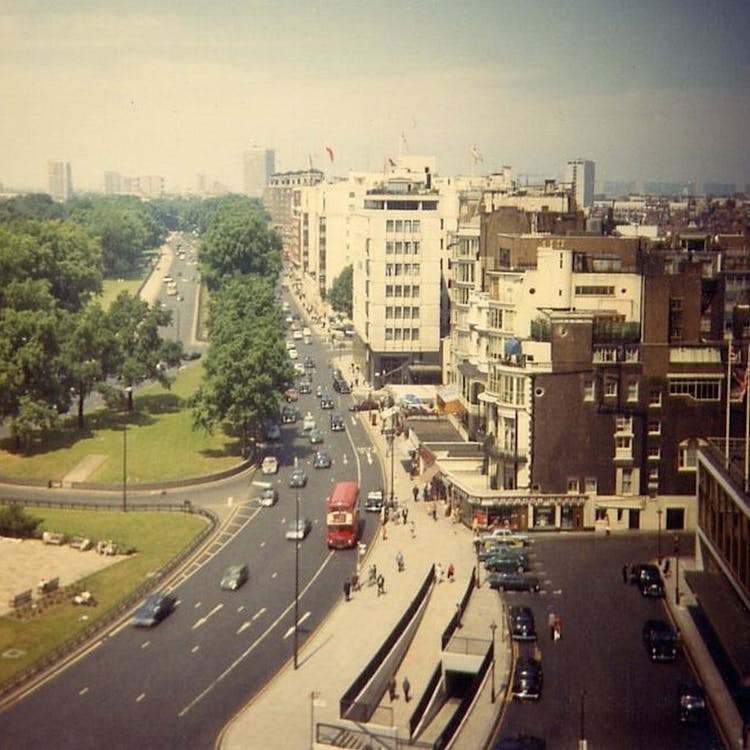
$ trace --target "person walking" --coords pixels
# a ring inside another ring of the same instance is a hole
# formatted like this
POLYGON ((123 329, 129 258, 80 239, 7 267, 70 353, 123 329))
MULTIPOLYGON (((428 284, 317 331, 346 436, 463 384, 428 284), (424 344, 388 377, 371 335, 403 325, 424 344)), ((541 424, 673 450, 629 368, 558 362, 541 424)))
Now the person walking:
POLYGON ((560 615, 556 615, 554 623, 554 640, 557 641, 561 639, 561 620, 559 616, 560 615))
POLYGON ((343 585, 343 589, 346 602, 350 601, 351 583, 350 579, 346 579, 343 585))
POLYGON ((400 549, 396 556, 397 568, 399 572, 403 572, 404 568, 404 557, 400 549))
POLYGON ((401 512, 403 523, 405 524, 407 523, 408 515, 408 508, 404 505, 401 512))
POLYGON ((408 678, 405 676, 402 683, 402 687, 404 695, 405 701, 409 703, 410 697, 410 684, 408 678))
POLYGON ((435 572, 436 578, 438 583, 442 582, 443 578, 443 571, 441 563, 437 562, 435 568, 435 572))
POLYGON ((377 593, 378 597, 382 594, 384 594, 384 578, 382 574, 382 573, 378 575, 377 580, 377 593))
POLYGON ((414 484, 412 492, 415 503, 416 502, 418 501, 419 491, 418 487, 414 484))
POLYGON ((455 573, 455 569, 453 563, 451 562, 448 567, 447 572, 447 578, 449 582, 453 582, 455 573))
POLYGON ((555 637, 555 623, 556 617, 554 613, 550 612, 548 619, 548 623, 550 636, 550 640, 554 641, 555 637))
POLYGON ((628 566, 627 564, 623 564, 622 569, 622 576, 623 584, 627 584, 628 580, 628 566))
POLYGON ((391 702, 397 698, 396 687, 396 681, 395 677, 388 682, 388 686, 389 698, 391 702))

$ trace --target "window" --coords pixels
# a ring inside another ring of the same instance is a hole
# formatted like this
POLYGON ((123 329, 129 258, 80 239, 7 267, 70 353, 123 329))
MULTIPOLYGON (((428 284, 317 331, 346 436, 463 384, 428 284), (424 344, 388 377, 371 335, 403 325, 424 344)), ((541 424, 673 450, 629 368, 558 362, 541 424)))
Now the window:
POLYGON ((602 286, 588 285, 586 286, 575 286, 575 294, 581 296, 614 296, 614 286, 602 286))
POLYGON ((629 495, 633 494, 633 469, 622 469, 621 476, 621 494, 625 495, 629 495))
POLYGON ((415 341, 419 340, 419 328, 413 328, 412 331, 412 340, 415 341))
POLYGON ((719 401, 721 392, 721 378, 717 377, 704 378, 688 377, 670 377, 669 382, 669 396, 686 396, 698 401, 719 401))
POLYGON ((618 382, 616 378, 612 377, 605 377, 604 388, 604 393, 605 397, 617 397, 618 393, 618 382))
POLYGON ((648 448, 647 457, 649 461, 657 461, 661 459, 660 451, 660 447, 657 443, 657 445, 650 445, 648 448))
POLYGON ((654 407, 660 407, 662 404, 662 393, 661 389, 657 388, 652 388, 649 393, 649 406, 654 407))
POLYGON ((648 435, 661 435, 661 421, 656 419, 651 419, 648 423, 648 435))
POLYGON ((595 383, 594 378, 590 376, 585 376, 583 384, 583 397, 584 401, 593 402, 595 399, 595 383))
POLYGON ((631 402, 638 402, 638 392, 639 384, 637 380, 631 380, 628 382, 627 393, 627 400, 631 402))
POLYGON ((678 448, 678 471, 683 472, 695 472, 697 468, 697 452, 699 447, 706 442, 695 438, 680 441, 678 448))
POLYGON ((597 479, 594 477, 585 477, 585 493, 589 495, 597 495, 597 479))
POLYGON ((632 458, 632 437, 623 435, 617 435, 615 438, 615 458, 620 459, 625 459, 632 458))
POLYGON ((390 254, 389 255, 394 253, 394 247, 395 243, 392 241, 387 241, 386 244, 386 254, 390 254))
POLYGON ((570 479, 570 477, 567 481, 567 494, 579 494, 580 490, 580 484, 578 479, 570 479))
POLYGON ((412 232, 415 233, 419 233, 421 230, 420 220, 412 220, 412 232))
POLYGON ((649 487, 656 486, 658 487, 659 477, 659 470, 656 466, 648 469, 648 477, 649 487))
POLYGON ((615 431, 618 433, 633 434, 633 428, 632 417, 626 416, 616 416, 616 424, 615 431))

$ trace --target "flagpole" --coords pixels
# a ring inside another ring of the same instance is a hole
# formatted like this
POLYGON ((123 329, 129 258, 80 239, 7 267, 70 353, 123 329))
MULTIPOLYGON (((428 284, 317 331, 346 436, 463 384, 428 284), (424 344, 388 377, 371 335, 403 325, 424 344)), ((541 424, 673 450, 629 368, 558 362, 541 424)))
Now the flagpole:
POLYGON ((728 338, 726 386, 726 404, 725 427, 725 468, 729 469, 729 463, 730 453, 729 449, 730 429, 730 416, 731 394, 731 379, 732 353, 733 349, 732 344, 732 340, 728 338))
POLYGON ((750 377, 750 342, 747 349, 747 357, 745 365, 744 381, 745 393, 745 439, 744 448, 745 452, 744 461, 744 490, 747 494, 750 477, 750 382, 747 381, 750 377))

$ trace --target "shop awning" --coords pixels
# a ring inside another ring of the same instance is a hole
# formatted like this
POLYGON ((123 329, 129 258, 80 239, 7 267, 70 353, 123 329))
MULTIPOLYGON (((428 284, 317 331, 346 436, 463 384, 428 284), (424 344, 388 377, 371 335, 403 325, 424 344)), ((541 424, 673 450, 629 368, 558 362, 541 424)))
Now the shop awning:
POLYGON ((418 477, 417 477, 416 481, 420 483, 427 483, 431 482, 436 475, 440 473, 439 467, 435 463, 429 467, 418 477))

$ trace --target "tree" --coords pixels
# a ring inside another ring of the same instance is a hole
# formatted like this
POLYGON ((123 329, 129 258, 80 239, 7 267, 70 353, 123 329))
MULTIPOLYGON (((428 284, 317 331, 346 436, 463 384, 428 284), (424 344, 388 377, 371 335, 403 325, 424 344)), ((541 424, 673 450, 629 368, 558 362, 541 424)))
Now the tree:
POLYGON ((328 300, 335 311, 343 314, 350 318, 352 317, 353 305, 353 266, 348 264, 333 282, 327 296, 328 300))
POLYGON ((29 514, 20 503, 14 502, 7 505, 0 506, 0 536, 5 536, 15 538, 29 538, 35 536, 37 530, 43 519, 29 514))

